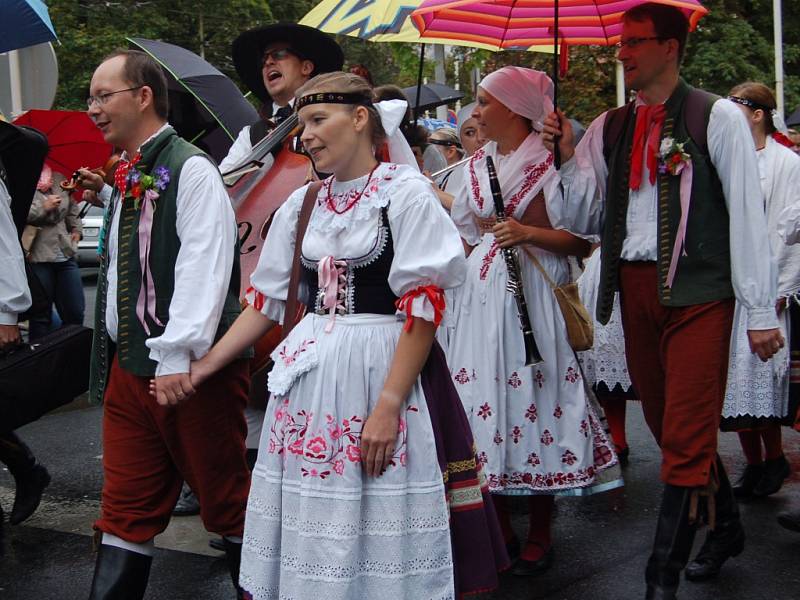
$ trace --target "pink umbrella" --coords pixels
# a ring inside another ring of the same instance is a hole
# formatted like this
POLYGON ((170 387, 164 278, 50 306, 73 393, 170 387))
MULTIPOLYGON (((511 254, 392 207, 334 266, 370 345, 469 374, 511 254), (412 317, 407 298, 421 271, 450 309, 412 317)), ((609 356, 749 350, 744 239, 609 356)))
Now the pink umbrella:
MULTIPOLYGON (((516 49, 525 50, 533 46, 561 46, 563 71, 566 65, 566 49, 569 44, 592 45, 613 45, 620 41, 623 14, 628 10, 649 0, 426 0, 410 16, 421 37, 453 41, 462 40, 495 46, 498 50, 516 49)), ((700 18, 708 12, 697 0, 654 0, 660 3, 680 8, 688 17, 691 29, 695 28, 700 18)), ((553 66, 554 102, 557 106, 559 57, 556 52, 553 66)), ((555 166, 560 167, 560 156, 556 145, 555 166)))

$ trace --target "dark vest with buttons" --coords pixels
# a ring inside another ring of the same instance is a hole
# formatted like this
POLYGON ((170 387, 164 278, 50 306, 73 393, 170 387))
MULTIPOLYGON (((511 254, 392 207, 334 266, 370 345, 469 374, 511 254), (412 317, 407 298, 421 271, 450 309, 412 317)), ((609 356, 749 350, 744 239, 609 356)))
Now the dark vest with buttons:
MULTIPOLYGON (((394 315, 396 311, 395 303, 398 299, 388 284, 388 277, 394 256, 392 234, 388 223, 387 208, 383 207, 381 213, 376 240, 371 250, 362 257, 342 259, 347 263, 345 270, 346 285, 342 289, 343 297, 339 297, 337 314, 361 314, 365 313, 394 315)), ((318 261, 312 261, 301 255, 303 286, 306 292, 305 300, 310 312, 314 312, 321 315, 328 314, 329 310, 324 308, 322 304, 324 292, 318 285, 318 261)))
MULTIPOLYGON (((708 154, 708 150, 689 135, 684 111, 690 88, 681 78, 675 91, 665 104, 666 112, 661 138, 670 137, 681 143, 685 142, 685 150, 691 157, 693 172, 691 199, 684 248, 679 259, 672 288, 666 286, 666 282, 681 213, 680 198, 680 176, 659 173, 657 177, 658 203, 657 228, 657 264, 659 301, 666 306, 685 306, 715 301, 733 297, 730 260, 729 216, 720 180, 708 154)), ((604 324, 608 322, 613 308, 614 293, 619 289, 619 270, 622 245, 626 235, 626 220, 629 198, 630 157, 635 126, 635 111, 628 106, 615 110, 628 110, 618 143, 607 151, 608 177, 602 243, 601 271, 596 310, 597 320, 604 324)), ((606 115, 606 125, 611 120, 614 110, 606 115)), ((708 114, 713 103, 714 97, 708 106, 708 114)))
MULTIPOLYGON (((97 286, 93 351, 90 381, 90 402, 102 401, 112 358, 116 351, 120 366, 127 371, 141 377, 154 377, 157 363, 149 358, 150 349, 144 344, 148 338, 161 336, 169 320, 169 309, 175 287, 175 266, 181 245, 177 232, 177 193, 182 167, 188 159, 194 156, 207 156, 194 146, 179 137, 172 128, 168 128, 141 148, 142 159, 135 167, 146 174, 161 166, 167 167, 171 181, 156 201, 151 232, 150 264, 156 295, 155 314, 163 325, 159 325, 146 316, 150 333, 148 337, 136 314, 136 305, 142 283, 138 238, 138 226, 141 213, 129 196, 120 203, 119 227, 117 233, 117 312, 118 316, 117 343, 112 345, 106 327, 105 319, 107 289, 108 243, 103 250, 97 286)), ((240 278, 237 247, 235 252, 230 282, 214 341, 223 335, 240 313, 239 288, 240 278)), ((113 210, 107 210, 104 222, 106 233, 111 225, 113 210)), ((110 206, 114 206, 119 194, 115 187, 110 206)))

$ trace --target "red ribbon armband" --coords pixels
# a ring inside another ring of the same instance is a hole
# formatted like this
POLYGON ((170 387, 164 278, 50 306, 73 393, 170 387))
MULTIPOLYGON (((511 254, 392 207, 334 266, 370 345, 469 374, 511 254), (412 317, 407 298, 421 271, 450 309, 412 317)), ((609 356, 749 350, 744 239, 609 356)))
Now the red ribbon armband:
POLYGON ((446 305, 444 292, 441 288, 431 285, 427 286, 421 286, 408 292, 395 302, 397 309, 406 313, 406 322, 404 326, 404 331, 410 331, 412 324, 412 310, 414 298, 426 295, 434 309, 434 324, 437 326, 441 323, 444 313, 446 305))
POLYGON ((245 294, 245 300, 254 307, 257 311, 261 312, 263 308, 265 301, 265 296, 260 292, 251 286, 247 290, 245 294))

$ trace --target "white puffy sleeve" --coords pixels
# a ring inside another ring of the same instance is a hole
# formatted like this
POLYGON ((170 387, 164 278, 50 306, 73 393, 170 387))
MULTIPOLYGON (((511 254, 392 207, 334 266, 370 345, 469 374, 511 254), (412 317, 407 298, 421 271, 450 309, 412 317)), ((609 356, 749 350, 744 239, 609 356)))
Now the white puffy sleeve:
POLYGON ((785 207, 778 217, 778 221, 776 229, 778 234, 785 243, 789 245, 800 243, 800 202, 796 202, 785 207))
POLYGON ((283 322, 285 304, 287 299, 294 252, 299 214, 308 185, 306 185, 292 193, 287 200, 275 213, 256 267, 250 278, 251 286, 246 292, 245 297, 248 303, 268 318, 279 323, 283 322))
POLYGON ((603 152, 603 134, 606 112, 593 121, 575 150, 574 156, 563 164, 559 173, 563 195, 550 188, 545 195, 548 215, 553 228, 567 230, 583 237, 599 234, 602 228, 605 204, 605 186, 608 173, 603 152))
POLYGON ((400 298, 397 309, 408 317, 415 316, 439 324, 444 311, 444 295, 442 290, 459 286, 465 279, 466 261, 459 234, 450 218, 442 207, 427 180, 420 176, 411 176, 401 180, 394 186, 388 211, 388 217, 393 239, 394 255, 388 280, 391 289, 400 298))
POLYGON ((475 246, 479 244, 481 239, 481 234, 478 226, 475 220, 475 215, 470 207, 467 190, 467 182, 469 178, 467 171, 469 165, 463 165, 461 169, 460 177, 456 181, 457 185, 447 191, 455 197, 451 208, 450 215, 453 222, 456 226, 460 235, 470 246, 475 246))

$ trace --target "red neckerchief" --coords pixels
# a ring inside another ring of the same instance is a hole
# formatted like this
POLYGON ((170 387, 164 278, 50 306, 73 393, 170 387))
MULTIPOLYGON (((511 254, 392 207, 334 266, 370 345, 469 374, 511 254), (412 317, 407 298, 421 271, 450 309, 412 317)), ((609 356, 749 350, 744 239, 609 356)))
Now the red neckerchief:
POLYGON ((649 178, 651 185, 655 184, 657 175, 658 155, 662 127, 665 119, 665 108, 664 104, 654 105, 645 105, 637 106, 636 113, 636 120, 631 158, 629 185, 631 190, 638 190, 641 184, 644 157, 646 152, 646 162, 649 173, 649 178))
POLYGON ((141 154, 137 152, 132 161, 129 161, 125 159, 120 159, 119 164, 115 172, 114 179, 115 185, 120 192, 120 196, 124 198, 127 188, 127 182, 130 169, 138 163, 141 159, 141 154))

